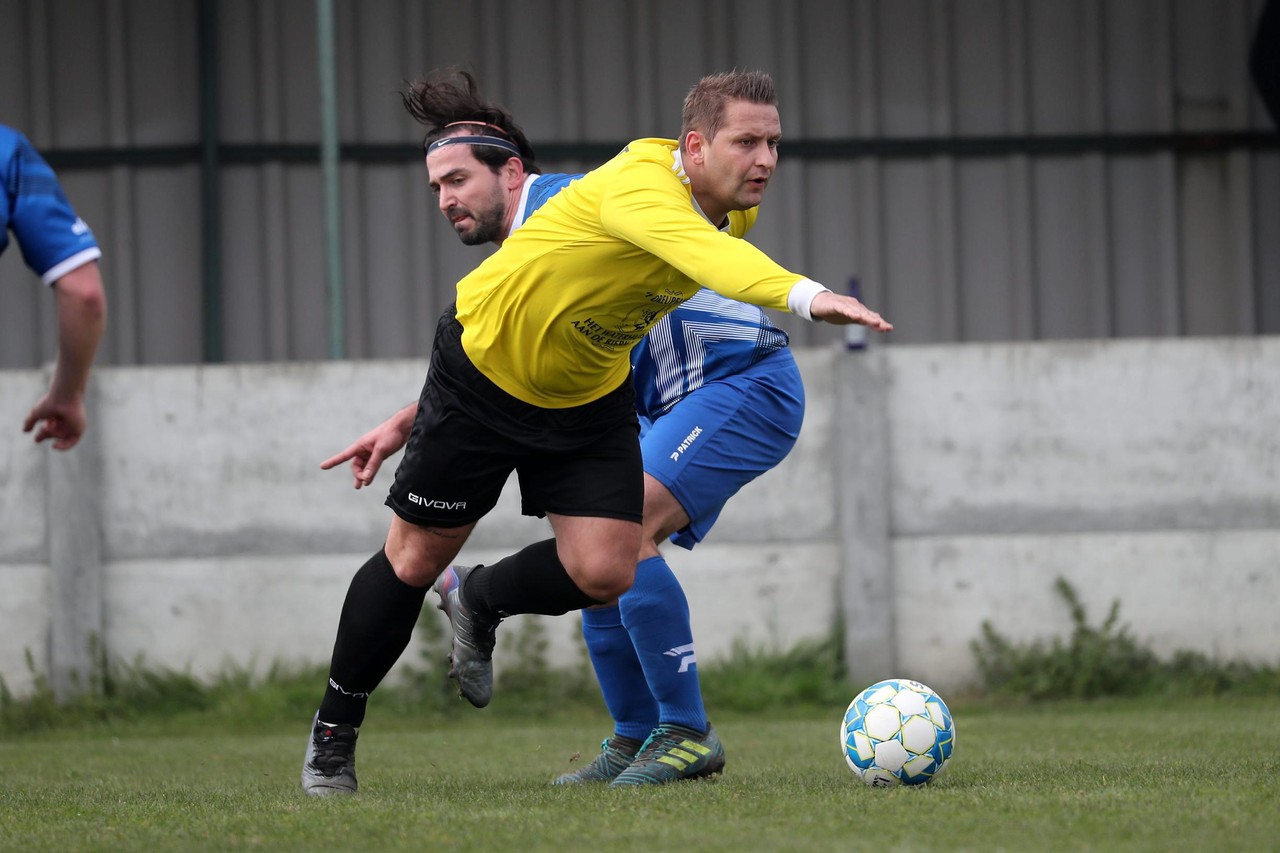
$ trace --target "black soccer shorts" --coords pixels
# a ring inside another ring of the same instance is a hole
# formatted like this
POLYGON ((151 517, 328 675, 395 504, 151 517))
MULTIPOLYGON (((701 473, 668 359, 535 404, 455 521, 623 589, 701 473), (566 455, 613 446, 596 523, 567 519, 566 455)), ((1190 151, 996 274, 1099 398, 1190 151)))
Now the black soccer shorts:
POLYGON ((643 509, 643 468, 631 380, 594 402, 565 409, 546 409, 517 400, 496 386, 473 365, 460 344, 462 329, 451 308, 443 315, 438 326, 431 361, 410 436, 386 502, 401 519, 420 526, 459 527, 478 520, 494 507, 511 472, 517 472, 524 514, 542 516, 549 512, 563 515, 614 518, 640 522, 643 509))

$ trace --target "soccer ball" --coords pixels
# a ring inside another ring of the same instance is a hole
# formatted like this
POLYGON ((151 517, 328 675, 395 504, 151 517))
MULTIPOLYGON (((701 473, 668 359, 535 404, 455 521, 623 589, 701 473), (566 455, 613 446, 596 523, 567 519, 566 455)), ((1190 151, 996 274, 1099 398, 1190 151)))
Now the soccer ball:
POLYGON ((892 787, 899 784, 916 785, 928 782, 941 772, 954 752, 955 728, 952 716, 942 698, 926 685, 908 679, 890 679, 868 686, 850 703, 844 715, 840 732, 841 749, 850 768, 867 784, 873 787, 892 787))

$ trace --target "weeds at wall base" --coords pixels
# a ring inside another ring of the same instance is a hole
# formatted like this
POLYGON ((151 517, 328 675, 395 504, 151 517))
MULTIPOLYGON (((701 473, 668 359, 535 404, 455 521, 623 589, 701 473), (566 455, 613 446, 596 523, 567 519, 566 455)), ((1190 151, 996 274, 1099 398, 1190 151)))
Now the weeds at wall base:
POLYGON ((1101 626, 1091 626, 1077 591, 1061 576, 1055 580, 1054 589, 1069 611, 1073 627, 1069 637, 1015 644, 984 620, 981 636, 971 643, 986 693, 1035 701, 1061 699, 1090 699, 1115 696, 1212 696, 1225 694, 1280 695, 1280 668, 1238 661, 1216 662, 1200 652, 1178 651, 1168 660, 1160 660, 1148 645, 1139 642, 1119 620, 1120 603, 1114 600, 1101 626))
MULTIPOLYGON (((987 622, 971 645, 983 680, 974 692, 958 692, 953 698, 1011 697, 1028 701, 1134 696, 1280 695, 1280 669, 1240 662, 1216 662, 1201 653, 1183 651, 1163 662, 1120 622, 1118 601, 1099 626, 1091 626, 1077 592, 1060 577, 1054 587, 1072 617, 1070 637, 1014 644, 987 622)), ((315 711, 327 679, 327 666, 291 667, 276 663, 263 676, 235 669, 207 682, 188 673, 147 666, 143 660, 112 662, 95 646, 95 671, 86 675, 86 690, 59 702, 46 676, 37 671, 30 651, 25 658, 35 689, 17 698, 0 678, 0 739, 35 732, 149 721, 197 719, 200 724, 242 729, 295 725, 315 711)), ((798 713, 838 713, 861 686, 850 684, 839 630, 830 637, 784 650, 755 648, 736 642, 727 658, 698 665, 707 709, 710 715, 788 710, 798 713)), ((584 648, 576 666, 554 669, 549 665, 546 627, 532 619, 499 637, 511 649, 497 675, 494 703, 482 712, 497 717, 600 713, 604 707, 584 648)), ((447 674, 448 636, 437 613, 426 610, 417 628, 417 656, 404 667, 404 678, 377 690, 369 713, 390 712, 426 718, 478 713, 459 697, 447 674)))

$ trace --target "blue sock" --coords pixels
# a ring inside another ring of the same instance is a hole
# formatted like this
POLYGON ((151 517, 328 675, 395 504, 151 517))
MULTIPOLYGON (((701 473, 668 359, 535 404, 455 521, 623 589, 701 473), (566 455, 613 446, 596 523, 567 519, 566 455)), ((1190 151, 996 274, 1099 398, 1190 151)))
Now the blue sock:
POLYGON ((615 722, 614 735, 644 741, 658 722, 658 705, 652 696, 631 639, 622 623, 618 606, 582 609, 582 633, 608 710, 615 722))
POLYGON ((638 565, 634 585, 620 599, 619 606, 623 623, 633 643, 651 693, 658 703, 659 722, 683 725, 701 732, 707 730, 707 721, 700 688, 687 599, 676 577, 662 556, 642 560, 638 565))

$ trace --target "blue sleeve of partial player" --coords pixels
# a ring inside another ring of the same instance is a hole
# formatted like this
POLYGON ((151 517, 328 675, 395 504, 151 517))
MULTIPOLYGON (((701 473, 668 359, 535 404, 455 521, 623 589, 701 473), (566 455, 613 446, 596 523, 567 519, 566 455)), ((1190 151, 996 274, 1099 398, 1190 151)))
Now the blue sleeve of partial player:
POLYGON ((573 181, 581 177, 581 174, 566 174, 557 173, 540 175, 536 178, 528 195, 522 219, 526 219, 542 206, 547 201, 554 196, 573 181))
POLYGON ((101 256, 100 248, 88 226, 75 214, 52 169, 23 135, 5 129, 9 135, 4 141, 8 156, 3 164, 5 204, 8 222, 28 266, 47 283, 51 283, 72 270, 101 256))

